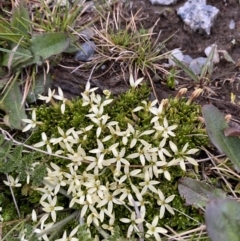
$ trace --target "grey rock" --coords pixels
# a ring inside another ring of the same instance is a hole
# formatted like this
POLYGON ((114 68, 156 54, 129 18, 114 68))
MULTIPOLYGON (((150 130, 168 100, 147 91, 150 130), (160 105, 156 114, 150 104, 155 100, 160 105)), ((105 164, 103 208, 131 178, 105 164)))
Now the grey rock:
POLYGON ((189 66, 190 69, 197 75, 199 75, 201 72, 203 66, 205 65, 207 58, 202 57, 198 57, 198 58, 192 60, 189 66))
POLYGON ((234 28, 235 30, 235 25, 236 25, 234 20, 232 18, 229 24, 229 29, 233 30, 234 28))
POLYGON ((168 60, 170 66, 176 66, 176 64, 173 58, 172 57, 172 56, 177 59, 177 60, 182 61, 184 56, 183 55, 182 51, 179 49, 173 49, 171 52, 170 58, 168 60))
POLYGON ((178 0, 150 0, 150 2, 154 5, 168 5, 176 3, 178 0))
POLYGON ((92 28, 87 28, 83 30, 78 34, 85 39, 89 40, 93 38, 94 34, 94 32, 92 28))
POLYGON ((192 57, 188 55, 184 55, 182 61, 185 65, 189 66, 191 62, 193 59, 192 57))
POLYGON ((206 0, 188 0, 183 6, 178 9, 177 13, 183 20, 186 25, 190 26, 190 28, 194 31, 198 30, 202 31, 201 30, 205 31, 208 35, 210 35, 210 31, 214 21, 219 11, 216 7, 210 5, 206 5, 206 0))
POLYGON ((208 46, 207 49, 206 47, 204 51, 207 57, 211 54, 212 51, 214 51, 212 55, 212 59, 209 60, 212 61, 214 63, 219 63, 220 59, 219 54, 217 49, 217 45, 216 44, 212 44, 214 45, 208 46))
POLYGON ((96 46, 94 42, 93 41, 90 41, 83 43, 80 48, 80 49, 75 55, 75 60, 77 61, 81 61, 86 62, 90 60, 90 59, 93 55, 96 48, 96 46))

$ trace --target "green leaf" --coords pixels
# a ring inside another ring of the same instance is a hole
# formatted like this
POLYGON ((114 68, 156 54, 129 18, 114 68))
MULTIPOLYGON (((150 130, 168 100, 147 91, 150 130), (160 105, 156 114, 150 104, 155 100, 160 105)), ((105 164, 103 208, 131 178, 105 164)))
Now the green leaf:
POLYGON ((38 94, 41 94, 51 86, 53 81, 50 74, 48 74, 44 76, 44 74, 39 74, 35 77, 36 79, 36 80, 33 84, 31 89, 28 93, 27 97, 27 101, 28 103, 32 103, 36 102, 38 98, 38 94))
POLYGON ((24 36, 28 36, 30 31, 31 31, 31 22, 29 16, 28 10, 27 8, 27 4, 25 0, 20 0, 19 3, 20 4, 15 4, 12 14, 11 26, 16 30, 16 33, 20 33, 24 35, 24 36))
POLYGON ((180 61, 176 58, 173 56, 171 56, 178 67, 182 69, 188 76, 196 82, 199 82, 200 80, 200 79, 193 71, 180 61))
POLYGON ((34 169, 32 178, 33 180, 33 186, 37 186, 41 185, 42 181, 46 175, 47 171, 46 170, 46 166, 42 164, 41 165, 37 165, 34 169))
POLYGON ((218 200, 213 200, 208 203, 206 207, 205 216, 207 231, 209 236, 212 241, 240 241, 240 237, 239 233, 240 227, 240 204, 237 202, 233 200, 229 199, 216 199, 218 200))
POLYGON ((10 68, 13 69, 21 68, 26 67, 26 62, 30 59, 32 58, 32 54, 29 50, 24 48, 21 46, 20 46, 15 50, 17 51, 11 50, 4 50, 4 52, 8 52, 4 57, 3 59, 2 66, 5 66, 10 68))
POLYGON ((204 65, 201 70, 200 79, 204 78, 208 72, 211 76, 213 69, 213 56, 214 58, 215 51, 217 51, 216 45, 214 45, 211 49, 211 50, 204 65))
POLYGON ((239 138, 235 136, 231 136, 227 137, 225 136, 224 131, 228 126, 224 118, 224 116, 217 108, 212 105, 207 105, 203 106, 202 111, 207 131, 210 139, 217 149, 221 152, 225 153, 229 159, 230 159, 233 164, 235 169, 240 172, 240 154, 239 150, 240 146, 240 140, 239 138))
POLYGON ((38 64, 52 56, 55 55, 62 53, 69 45, 69 38, 67 34, 65 33, 46 33, 42 34, 34 35, 31 40, 31 45, 30 50, 33 54, 34 58, 32 62, 38 64))
POLYGON ((0 108, 6 112, 8 114, 5 118, 5 124, 9 125, 12 128, 22 130, 25 124, 22 121, 22 119, 27 119, 27 118, 24 105, 21 105, 22 99, 22 94, 19 87, 18 83, 16 81, 8 88, 6 96, 2 96, 1 101, 0 108))
POLYGON ((70 35, 69 40, 70 38, 70 41, 69 46, 63 51, 66 53, 75 53, 80 50, 80 45, 76 43, 78 43, 78 38, 74 35, 70 35))
POLYGON ((206 183, 186 177, 179 179, 179 182, 178 189, 181 196, 186 199, 186 204, 196 206, 194 207, 199 208, 199 206, 204 207, 205 207, 208 201, 215 198, 224 198, 226 197, 226 193, 222 190, 217 188, 212 187, 206 183))
POLYGON ((0 134, 0 146, 3 144, 4 140, 4 135, 2 134, 0 134))

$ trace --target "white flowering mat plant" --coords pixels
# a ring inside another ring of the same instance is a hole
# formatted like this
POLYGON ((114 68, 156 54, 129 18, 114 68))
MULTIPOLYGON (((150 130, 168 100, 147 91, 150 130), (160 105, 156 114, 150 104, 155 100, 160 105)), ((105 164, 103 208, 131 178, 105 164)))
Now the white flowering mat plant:
MULTIPOLYGON (((179 230, 199 224, 202 219, 197 210, 190 207, 185 207, 182 200, 177 191, 177 179, 187 174, 188 167, 197 166, 196 156, 199 152, 199 148, 208 144, 208 139, 199 117, 201 107, 191 101, 202 91, 197 89, 189 99, 182 98, 187 89, 181 89, 175 98, 162 100, 161 102, 149 100, 150 91, 147 85, 141 83, 142 79, 134 80, 131 75, 129 91, 114 99, 109 91, 104 91, 103 95, 96 94, 96 88, 91 89, 89 83, 79 99, 71 101, 65 98, 62 90, 58 87, 58 94, 49 89, 48 96, 39 96, 46 104, 31 110, 31 119, 23 119, 27 126, 22 130, 30 135, 27 143, 44 153, 42 159, 29 164, 28 169, 24 174, 13 172, 4 183, 10 187, 31 186, 28 193, 37 209, 32 211, 33 231, 32 237, 41 240, 79 240, 79 231, 83 225, 95 240, 108 239, 115 234, 117 226, 123 238, 142 238, 148 240, 159 240, 163 237, 168 235, 168 226, 179 230), (41 172, 34 171, 40 166, 41 172)), ((24 240, 28 240, 27 234, 22 233, 24 240)))

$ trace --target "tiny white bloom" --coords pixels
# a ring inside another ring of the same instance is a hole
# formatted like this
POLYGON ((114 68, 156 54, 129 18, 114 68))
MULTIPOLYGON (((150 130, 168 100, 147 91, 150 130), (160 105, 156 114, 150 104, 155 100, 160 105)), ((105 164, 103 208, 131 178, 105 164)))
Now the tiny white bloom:
POLYGON ((78 241, 78 238, 74 237, 73 236, 77 233, 79 226, 78 226, 74 228, 71 232, 69 236, 67 238, 67 234, 66 230, 65 230, 62 238, 55 240, 58 241, 78 241))
POLYGON ((166 161, 166 157, 165 156, 171 157, 172 156, 166 148, 163 147, 166 146, 166 142, 167 138, 165 138, 160 141, 162 142, 160 142, 158 147, 151 148, 149 151, 152 152, 157 152, 159 156, 160 160, 165 162, 166 161))
POLYGON ((161 183, 159 181, 151 180, 150 181, 150 176, 148 171, 145 171, 144 178, 144 182, 140 182, 139 185, 142 186, 143 186, 143 188, 141 192, 141 195, 144 195, 147 191, 148 189, 152 191, 153 193, 157 193, 157 190, 154 185, 161 183))
POLYGON ((120 152, 118 151, 114 148, 113 147, 112 152, 114 156, 114 158, 109 159, 105 162, 109 164, 113 163, 116 163, 116 170, 120 172, 121 168, 121 166, 122 164, 130 166, 129 165, 131 164, 123 157, 125 156, 126 148, 124 148, 126 147, 122 148, 120 152))
POLYGON ((39 125, 43 124, 43 122, 37 121, 36 118, 36 111, 34 108, 32 111, 32 119, 22 119, 22 121, 28 123, 22 131, 23 132, 25 132, 31 129, 31 128, 35 128, 38 124, 39 125))
POLYGON ((164 101, 162 101, 159 106, 158 108, 154 106, 150 108, 149 109, 151 113, 155 115, 151 120, 151 123, 154 123, 160 119, 161 119, 164 112, 163 105, 164 107, 164 101))
POLYGON ((160 211, 160 219, 163 218, 165 211, 166 208, 172 215, 174 215, 174 211, 170 205, 167 203, 170 203, 175 197, 175 195, 172 195, 165 199, 165 197, 161 190, 158 189, 158 195, 159 197, 157 201, 158 205, 160 205, 161 206, 160 211))
POLYGON ((8 175, 7 178, 9 180, 5 181, 6 180, 3 181, 5 185, 13 187, 20 187, 21 185, 22 184, 18 183, 19 181, 19 177, 17 177, 14 181, 14 178, 10 175, 8 175))
POLYGON ((174 153, 176 161, 177 162, 179 162, 180 166, 182 169, 182 170, 186 171, 185 161, 187 161, 193 165, 198 166, 198 163, 192 158, 187 155, 191 155, 197 153, 199 150, 195 148, 188 150, 187 149, 189 144, 187 142, 184 146, 181 151, 179 151, 176 145, 171 141, 169 142, 170 146, 170 147, 174 153))
POLYGON ((61 210, 64 208, 60 206, 56 206, 57 198, 57 196, 54 196, 53 200, 49 195, 48 197, 48 203, 43 201, 41 202, 40 202, 43 207, 43 211, 48 212, 46 213, 51 213, 51 215, 53 222, 56 222, 56 211, 61 210))
POLYGON ((124 223, 130 223, 130 227, 129 225, 127 233, 127 237, 128 239, 131 235, 133 231, 139 232, 139 230, 137 226, 137 224, 139 224, 143 222, 145 220, 142 218, 138 218, 137 220, 135 212, 132 212, 131 215, 130 219, 126 218, 121 218, 120 221, 124 223))
POLYGON ((58 88, 58 94, 60 95, 53 95, 54 98, 58 100, 62 101, 61 108, 60 106, 61 112, 63 115, 65 111, 65 104, 67 101, 66 97, 65 99, 64 97, 62 89, 59 87, 58 88))
POLYGON ((177 128, 177 125, 175 124, 171 126, 168 125, 168 121, 167 121, 166 117, 164 117, 163 124, 163 126, 162 126, 158 123, 155 122, 155 126, 152 128, 156 129, 163 138, 169 138, 169 136, 175 136, 175 135, 172 131, 177 128))
POLYGON ((36 222, 37 220, 37 215, 35 210, 33 208, 32 213, 32 218, 33 222, 36 222))
POLYGON ((39 94, 38 97, 39 95, 38 99, 43 100, 47 103, 51 101, 55 92, 55 90, 51 91, 50 87, 48 90, 48 96, 44 96, 39 94))
POLYGON ((134 80, 133 76, 134 75, 130 74, 129 83, 130 81, 130 86, 135 89, 143 80, 143 78, 140 78, 135 81, 134 80))
POLYGON ((148 231, 146 233, 146 238, 148 238, 152 236, 154 236, 155 237, 156 241, 161 241, 161 237, 160 237, 159 233, 166 234, 167 232, 167 230, 161 227, 157 227, 159 218, 160 217, 156 216, 155 217, 152 222, 152 224, 148 223, 146 225, 148 229, 148 231))
POLYGON ((51 143, 50 145, 50 140, 48 140, 48 139, 45 132, 43 132, 41 133, 42 141, 33 145, 35 146, 33 147, 41 147, 45 145, 46 145, 47 149, 47 152, 51 154, 52 152, 51 143))

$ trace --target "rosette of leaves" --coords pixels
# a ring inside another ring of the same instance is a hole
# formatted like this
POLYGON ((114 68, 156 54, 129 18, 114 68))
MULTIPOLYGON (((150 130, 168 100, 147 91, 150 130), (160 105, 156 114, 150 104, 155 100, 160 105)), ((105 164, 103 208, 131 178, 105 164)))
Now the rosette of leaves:
POLYGON ((39 4, 28 3, 26 0, 20 0, 15 3, 12 1, 13 5, 11 19, 8 15, 4 16, 0 16, 0 74, 1 80, 0 89, 5 88, 0 96, 0 109, 6 112, 4 123, 11 128, 23 130, 24 124, 22 121, 26 116, 24 104, 25 100, 29 103, 35 102, 37 95, 43 93, 45 89, 51 84, 52 80, 50 74, 46 74, 48 71, 50 58, 52 65, 57 62, 62 53, 75 53, 79 48, 77 43, 78 37, 71 33, 68 27, 74 28, 77 19, 84 11, 83 3, 78 5, 79 1, 75 1, 71 7, 67 5, 64 9, 59 2, 52 10, 44 1, 39 1, 39 4), (30 19, 31 10, 34 17, 30 19), (20 90, 20 86, 24 88, 24 92, 20 90), (69 11, 71 11, 71 16, 68 15, 69 11), (47 64, 46 71, 44 65, 47 64))

